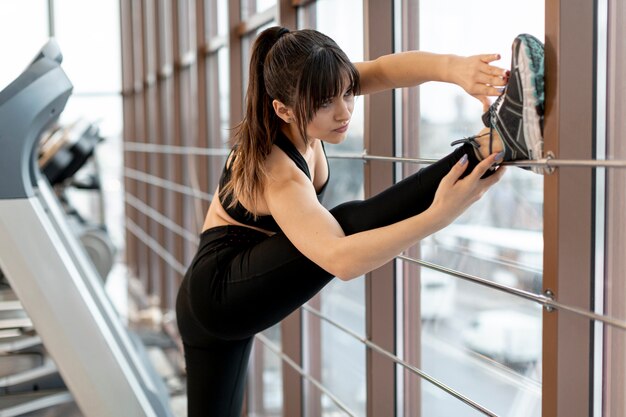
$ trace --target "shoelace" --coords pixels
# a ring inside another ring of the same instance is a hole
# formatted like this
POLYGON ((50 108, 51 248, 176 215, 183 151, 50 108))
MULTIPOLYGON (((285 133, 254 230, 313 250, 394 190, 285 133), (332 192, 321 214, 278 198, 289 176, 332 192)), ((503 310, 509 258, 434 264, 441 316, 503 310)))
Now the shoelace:
MULTIPOLYGON (((449 145, 454 146, 459 144, 463 144, 467 143, 474 147, 475 149, 479 149, 481 146, 477 141, 476 139, 485 136, 489 134, 491 138, 491 130, 490 128, 490 132, 481 134, 482 135, 475 135, 467 137, 465 137, 454 141, 449 145)), ((491 149, 491 139, 490 141, 490 151, 491 149)))
POLYGON ((490 124, 489 129, 489 156, 493 153, 492 147, 493 139, 493 129, 497 122, 497 116, 496 109, 500 101, 503 100, 504 94, 501 94, 492 104, 489 108, 490 124))

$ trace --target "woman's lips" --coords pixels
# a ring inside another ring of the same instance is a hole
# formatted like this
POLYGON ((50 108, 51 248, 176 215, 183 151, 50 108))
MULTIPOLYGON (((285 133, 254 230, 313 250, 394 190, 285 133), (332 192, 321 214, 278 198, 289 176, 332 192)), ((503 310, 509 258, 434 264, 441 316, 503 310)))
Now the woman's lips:
POLYGON ((347 124, 339 128, 334 130, 335 132, 342 133, 346 132, 348 128, 349 124, 347 124))

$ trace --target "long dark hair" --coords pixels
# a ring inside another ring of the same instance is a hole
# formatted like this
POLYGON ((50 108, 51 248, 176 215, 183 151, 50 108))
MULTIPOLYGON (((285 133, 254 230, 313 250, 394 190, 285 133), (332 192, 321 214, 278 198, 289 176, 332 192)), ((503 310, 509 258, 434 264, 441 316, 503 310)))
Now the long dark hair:
POLYGON ((234 193, 233 204, 243 199, 248 203, 249 209, 255 216, 258 198, 265 181, 264 161, 271 151, 275 139, 279 133, 281 120, 275 113, 271 102, 275 99, 294 110, 297 125, 304 142, 308 145, 306 127, 323 103, 342 94, 347 87, 356 95, 360 89, 358 71, 345 54, 331 38, 315 30, 303 30, 293 31, 278 26, 265 29, 257 38, 252 49, 244 120, 236 128, 234 139, 236 151, 231 167, 231 178, 222 191, 234 193))

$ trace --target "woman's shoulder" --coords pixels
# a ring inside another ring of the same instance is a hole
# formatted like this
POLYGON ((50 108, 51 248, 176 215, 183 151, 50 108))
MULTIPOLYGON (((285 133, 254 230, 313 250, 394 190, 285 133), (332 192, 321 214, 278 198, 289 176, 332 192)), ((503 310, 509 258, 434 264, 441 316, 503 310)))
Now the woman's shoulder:
POLYGON ((264 163, 264 167, 269 185, 274 186, 286 186, 290 184, 307 184, 313 186, 310 179, 307 176, 294 162, 286 153, 281 150, 278 146, 274 145, 270 153, 264 163))

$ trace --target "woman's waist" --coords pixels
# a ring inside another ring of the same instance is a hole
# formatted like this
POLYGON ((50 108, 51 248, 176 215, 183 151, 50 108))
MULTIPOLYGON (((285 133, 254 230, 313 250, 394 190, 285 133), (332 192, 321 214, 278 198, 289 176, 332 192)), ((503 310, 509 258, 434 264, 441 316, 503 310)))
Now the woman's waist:
POLYGON ((201 249, 207 246, 212 246, 216 244, 230 246, 229 244, 237 244, 258 243, 270 236, 266 233, 243 225, 227 224, 223 224, 210 227, 204 230, 200 235, 200 241, 199 248, 201 249))

